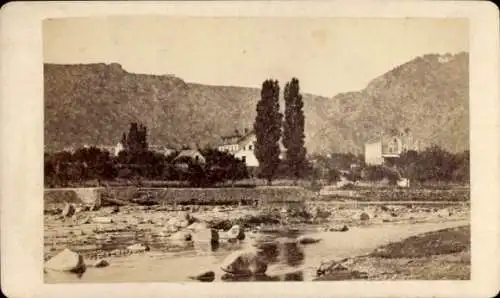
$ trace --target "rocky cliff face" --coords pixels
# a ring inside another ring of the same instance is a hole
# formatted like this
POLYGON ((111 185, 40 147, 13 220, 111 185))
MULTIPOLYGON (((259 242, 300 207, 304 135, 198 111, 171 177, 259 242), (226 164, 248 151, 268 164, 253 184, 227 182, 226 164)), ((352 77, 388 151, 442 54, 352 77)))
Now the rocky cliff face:
MULTIPOLYGON (((68 146, 114 144, 120 140, 121 135, 132 121, 141 121, 149 127, 149 144, 201 145, 216 144, 222 135, 233 132, 236 127, 241 130, 253 126, 260 89, 226 86, 212 86, 188 83, 172 75, 151 75, 128 73, 118 64, 61 65, 45 64, 44 69, 45 93, 45 142, 48 149, 58 150, 68 146)), ((414 136, 424 144, 435 143, 451 151, 460 151, 468 148, 469 127, 468 90, 468 53, 460 53, 456 55, 424 55, 391 70, 370 82, 362 91, 338 94, 333 99, 304 93, 304 107, 306 119, 306 145, 309 152, 342 151, 360 152, 366 139, 383 130, 394 128, 410 128, 414 136)))

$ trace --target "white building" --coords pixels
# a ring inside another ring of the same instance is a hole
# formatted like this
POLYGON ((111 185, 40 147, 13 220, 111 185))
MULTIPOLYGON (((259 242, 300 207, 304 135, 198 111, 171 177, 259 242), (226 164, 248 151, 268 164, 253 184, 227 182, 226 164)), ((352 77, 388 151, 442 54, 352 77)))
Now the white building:
POLYGON ((410 150, 418 151, 418 143, 413 138, 409 130, 403 133, 388 135, 383 134, 379 137, 371 140, 365 144, 365 163, 368 165, 380 165, 390 163, 400 157, 403 152, 410 150))
MULTIPOLYGON (((254 131, 245 130, 245 135, 242 136, 237 134, 229 136, 222 137, 222 144, 218 146, 218 150, 223 152, 227 152, 244 161, 247 167, 258 167, 259 163, 257 158, 255 154, 256 135, 254 131)), ((281 142, 279 143, 281 152, 280 155, 280 159, 283 159, 285 155, 285 149, 281 142)))
POLYGON ((125 149, 123 144, 120 142, 118 142, 116 146, 114 148, 114 156, 118 156, 120 152, 121 152, 125 149))
POLYGON ((255 155, 255 149, 256 137, 255 133, 251 132, 244 137, 240 139, 237 145, 238 149, 234 154, 235 157, 243 160, 248 167, 258 167, 259 163, 255 155))

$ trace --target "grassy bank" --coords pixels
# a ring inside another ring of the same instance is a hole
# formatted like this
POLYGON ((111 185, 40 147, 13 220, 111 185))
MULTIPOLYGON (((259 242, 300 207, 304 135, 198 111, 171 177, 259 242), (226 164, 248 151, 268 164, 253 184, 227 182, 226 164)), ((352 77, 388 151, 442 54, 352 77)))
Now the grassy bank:
POLYGON ((466 280, 470 279, 470 268, 471 264, 470 255, 470 226, 455 228, 426 233, 408 238, 402 241, 383 246, 377 249, 369 255, 351 259, 349 266, 368 273, 371 279, 382 280, 466 280))

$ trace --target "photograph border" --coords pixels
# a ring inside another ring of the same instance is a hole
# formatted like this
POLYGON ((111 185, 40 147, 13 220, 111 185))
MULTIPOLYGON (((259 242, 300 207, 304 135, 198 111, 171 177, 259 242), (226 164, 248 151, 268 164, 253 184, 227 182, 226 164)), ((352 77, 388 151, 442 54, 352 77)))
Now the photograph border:
POLYGON ((455 297, 495 296, 499 288, 499 237, 500 160, 499 135, 500 131, 499 112, 499 10, 492 2, 484 1, 273 1, 266 2, 256 1, 235 2, 231 1, 173 1, 83 2, 11 2, 3 6, 1 12, 1 61, 0 112, 2 141, 0 166, 1 228, 1 283, 3 293, 9 297, 64 297, 70 295, 75 298, 101 295, 123 297, 145 296, 150 297, 200 297, 270 296, 331 297, 385 296, 406 297, 414 296, 455 297), (106 16, 110 15, 219 16, 277 17, 392 18, 465 18, 469 19, 470 134, 471 170, 471 281, 366 281, 255 283, 131 283, 109 284, 43 284, 43 277, 43 130, 44 126, 42 20, 49 18, 106 16))

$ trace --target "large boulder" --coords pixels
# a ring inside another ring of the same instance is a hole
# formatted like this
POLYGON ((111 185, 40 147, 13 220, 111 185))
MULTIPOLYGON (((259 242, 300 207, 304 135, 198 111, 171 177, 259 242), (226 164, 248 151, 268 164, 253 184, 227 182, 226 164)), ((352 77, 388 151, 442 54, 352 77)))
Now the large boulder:
POLYGON ((245 238, 245 234, 243 228, 238 225, 233 225, 226 234, 227 236, 227 240, 231 242, 233 242, 237 240, 244 240, 245 238))
POLYGON ((251 275, 261 275, 265 274, 268 265, 263 256, 260 254, 258 249, 252 249, 250 248, 245 250, 236 251, 232 253, 223 260, 220 267, 223 271, 232 275, 242 275, 246 276, 251 275))
POLYGON ((318 242, 322 240, 320 239, 315 237, 304 235, 302 235, 298 237, 296 241, 300 244, 313 244, 318 242))
POLYGON ((65 248, 65 249, 50 259, 46 262, 44 267, 51 270, 63 272, 79 273, 83 273, 86 269, 85 263, 83 257, 77 253, 65 248))
POLYGON ((69 217, 73 216, 76 212, 76 209, 74 205, 72 204, 66 203, 62 211, 61 216, 65 217, 69 217))
POLYGON ((370 215, 368 213, 364 212, 363 211, 360 215, 360 217, 359 217, 361 221, 366 221, 370 219, 370 215))

